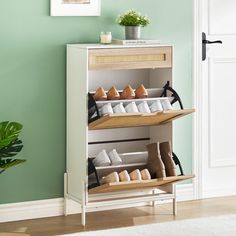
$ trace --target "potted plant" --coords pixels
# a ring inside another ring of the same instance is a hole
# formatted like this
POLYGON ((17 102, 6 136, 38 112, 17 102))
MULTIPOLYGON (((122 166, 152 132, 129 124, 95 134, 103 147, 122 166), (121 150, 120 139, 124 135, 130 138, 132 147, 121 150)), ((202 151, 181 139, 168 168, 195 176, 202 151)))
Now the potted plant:
POLYGON ((141 33, 141 27, 144 27, 150 24, 150 19, 146 16, 142 15, 138 12, 135 10, 130 10, 125 13, 121 15, 118 16, 117 21, 119 25, 124 26, 125 26, 125 38, 129 40, 130 39, 136 39, 134 40, 140 39, 141 33))
POLYGON ((27 160, 21 159, 16 159, 15 156, 21 151, 23 147, 22 142, 19 138, 19 135, 23 127, 20 123, 14 122, 5 121, 0 123, 0 173, 4 172, 5 170, 14 166, 22 163, 26 161, 27 160))

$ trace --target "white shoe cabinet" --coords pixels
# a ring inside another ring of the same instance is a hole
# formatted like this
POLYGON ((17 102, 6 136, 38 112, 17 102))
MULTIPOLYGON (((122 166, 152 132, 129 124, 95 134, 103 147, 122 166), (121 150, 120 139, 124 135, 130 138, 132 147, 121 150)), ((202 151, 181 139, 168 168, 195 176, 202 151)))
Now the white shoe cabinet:
POLYGON ((172 121, 195 111, 191 109, 180 110, 177 106, 173 110, 160 113, 117 114, 105 116, 88 125, 87 104, 88 99, 87 94, 94 91, 101 86, 107 91, 114 84, 118 90, 122 90, 125 86, 129 84, 135 89, 141 84, 151 91, 153 89, 161 94, 163 85, 164 86, 168 80, 172 86, 173 82, 173 46, 165 45, 125 46, 112 45, 72 44, 67 46, 67 140, 66 171, 64 181, 65 213, 67 215, 67 200, 71 199, 77 202, 81 205, 82 217, 82 224, 85 225, 85 215, 89 208, 94 209, 101 207, 111 209, 116 206, 131 206, 138 203, 154 203, 159 200, 173 200, 173 214, 176 214, 176 203, 175 182, 193 177, 191 176, 185 176, 169 177, 162 179, 154 179, 147 181, 138 181, 107 184, 88 190, 89 179, 87 173, 87 162, 88 158, 93 157, 103 149, 109 151, 115 148, 121 155, 123 159, 123 165, 117 166, 101 167, 97 169, 99 175, 103 175, 116 171, 120 171, 126 169, 130 171, 137 168, 145 168, 145 160, 137 158, 140 154, 146 153, 146 144, 157 141, 162 142, 172 140, 172 121), (138 159, 135 163, 135 158, 138 159))

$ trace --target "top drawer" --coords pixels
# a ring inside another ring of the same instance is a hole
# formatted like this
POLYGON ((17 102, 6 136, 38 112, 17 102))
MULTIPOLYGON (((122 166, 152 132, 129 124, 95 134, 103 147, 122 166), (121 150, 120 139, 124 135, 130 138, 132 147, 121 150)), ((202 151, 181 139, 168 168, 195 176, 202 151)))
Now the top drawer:
POLYGON ((150 68, 166 68, 172 66, 172 47, 152 47, 148 48, 134 48, 100 49, 89 49, 89 70, 110 69, 127 69, 150 68))

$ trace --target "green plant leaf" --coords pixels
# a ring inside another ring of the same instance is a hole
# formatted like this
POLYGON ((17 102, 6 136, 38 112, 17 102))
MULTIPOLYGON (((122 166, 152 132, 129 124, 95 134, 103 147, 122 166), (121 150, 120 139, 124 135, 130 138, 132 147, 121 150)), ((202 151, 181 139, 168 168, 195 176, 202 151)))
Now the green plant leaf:
POLYGON ((5 121, 0 123, 0 149, 1 149, 9 145, 9 144, 17 139, 23 127, 20 123, 14 122, 5 121))
POLYGON ((25 162, 27 160, 21 159, 8 159, 6 160, 1 160, 0 163, 0 173, 7 169, 20 164, 25 162))
POLYGON ((4 158, 12 157, 16 155, 21 151, 23 147, 22 142, 22 141, 17 139, 13 141, 8 145, 6 146, 1 149, 0 150, 0 161, 3 157, 4 158))
POLYGON ((130 10, 123 14, 118 16, 117 21, 119 25, 124 26, 140 26, 144 27, 150 24, 150 20, 147 16, 143 15, 142 15, 138 12, 134 10, 130 10))

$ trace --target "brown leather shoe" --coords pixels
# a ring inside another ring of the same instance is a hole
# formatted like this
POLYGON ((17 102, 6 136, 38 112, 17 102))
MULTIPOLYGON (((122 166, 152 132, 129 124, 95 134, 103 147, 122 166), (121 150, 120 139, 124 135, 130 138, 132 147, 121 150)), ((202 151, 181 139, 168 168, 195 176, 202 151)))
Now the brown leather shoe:
POLYGON ((99 87, 96 91, 95 96, 94 94, 94 99, 98 101, 101 100, 107 100, 107 96, 103 88, 101 87, 99 87))
POLYGON ((147 98, 148 94, 148 93, 143 84, 141 84, 135 91, 135 98, 147 98))
POLYGON ((120 99, 120 95, 116 88, 114 87, 116 86, 112 86, 109 90, 107 94, 107 99, 110 100, 119 100, 120 99))
POLYGON ((155 142, 157 143, 152 143, 147 145, 148 153, 147 169, 148 169, 152 178, 162 178, 166 177, 165 168, 164 164, 161 158, 159 146, 159 142, 155 142))
POLYGON ((165 166, 166 174, 166 176, 176 176, 176 166, 172 158, 172 149, 170 143, 171 142, 162 142, 164 143, 160 143, 160 150, 161 158, 165 166))
POLYGON ((121 94, 121 99, 131 99, 135 98, 135 93, 131 86, 129 85, 127 85, 124 89, 121 94))

